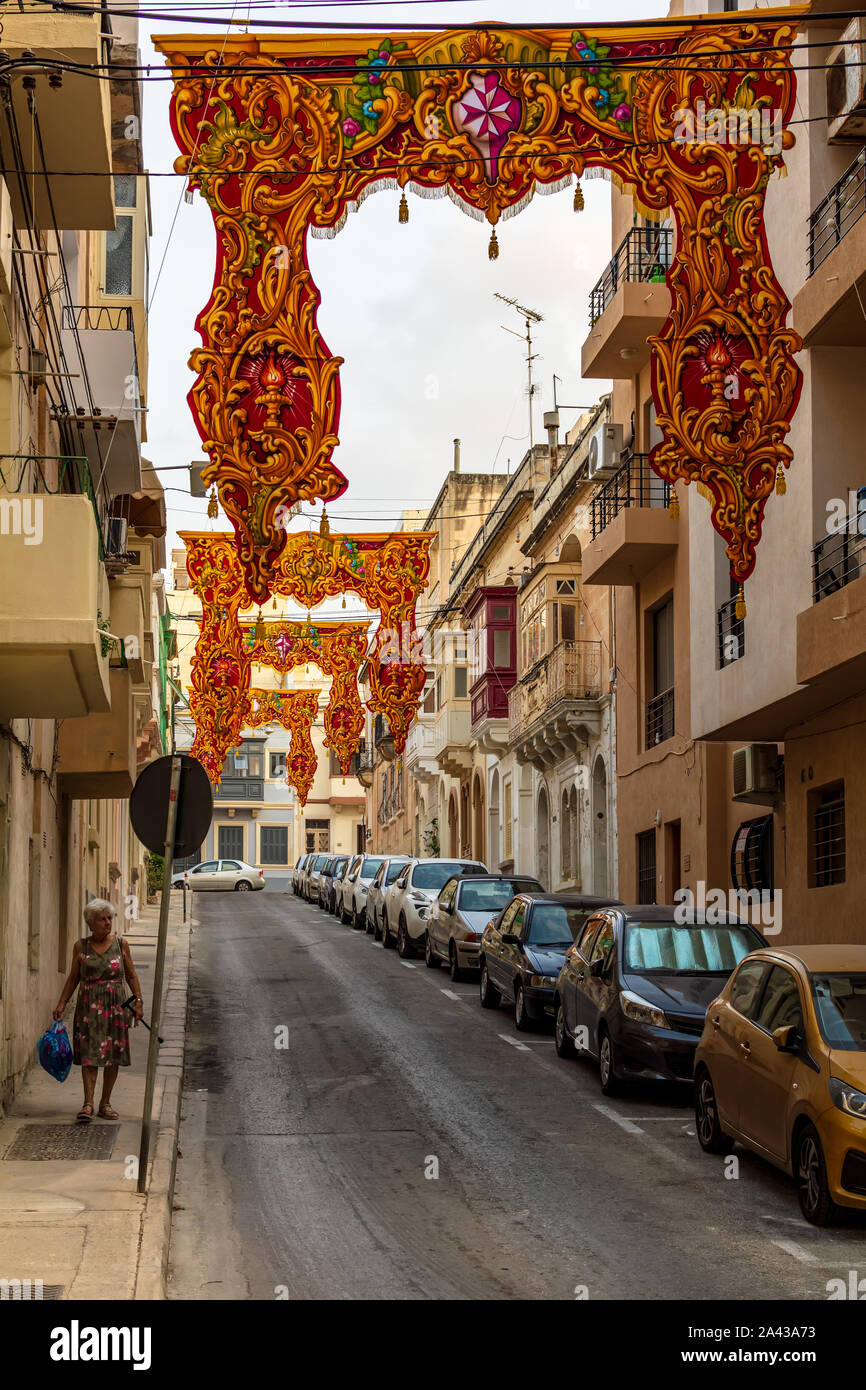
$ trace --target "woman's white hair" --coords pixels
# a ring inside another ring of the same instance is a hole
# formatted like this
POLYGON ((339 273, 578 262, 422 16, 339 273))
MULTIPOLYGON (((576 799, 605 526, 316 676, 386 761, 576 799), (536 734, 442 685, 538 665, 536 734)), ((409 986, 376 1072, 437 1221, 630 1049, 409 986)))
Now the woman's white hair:
POLYGON ((101 916, 106 910, 110 912, 112 919, 116 914, 116 909, 109 901, 102 899, 96 898, 90 900, 85 907, 83 913, 84 920, 87 926, 91 926, 96 917, 101 916))

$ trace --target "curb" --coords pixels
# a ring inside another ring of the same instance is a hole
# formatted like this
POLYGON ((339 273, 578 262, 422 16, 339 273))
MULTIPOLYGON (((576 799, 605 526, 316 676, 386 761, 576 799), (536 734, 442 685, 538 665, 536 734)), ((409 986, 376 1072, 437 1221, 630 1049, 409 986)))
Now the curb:
POLYGON ((172 1222, 173 1201, 181 1111, 190 953, 190 921, 179 928, 164 1000, 160 1029, 166 1040, 161 1048, 156 1074, 157 1085, 161 1085, 162 1096, 142 1219, 134 1300, 164 1300, 172 1222))

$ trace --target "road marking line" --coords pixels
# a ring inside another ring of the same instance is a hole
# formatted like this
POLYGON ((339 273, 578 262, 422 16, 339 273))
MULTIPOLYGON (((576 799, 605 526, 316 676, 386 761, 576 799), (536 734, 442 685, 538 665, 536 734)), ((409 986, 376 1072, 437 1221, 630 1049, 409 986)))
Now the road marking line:
POLYGON ((594 1104, 593 1108, 617 1124, 628 1133, 633 1134, 643 1134, 644 1132, 640 1127, 625 1117, 620 1115, 610 1107, 602 1104, 594 1104))
POLYGON ((777 1238, 772 1241, 772 1243, 799 1261, 805 1263, 819 1263, 817 1257, 805 1250, 795 1242, 787 1239, 777 1238))
POLYGON ((448 989, 442 988, 441 991, 446 997, 458 1002, 462 1002, 460 995, 455 992, 448 989))
POLYGON ((400 963, 402 965, 406 968, 413 969, 413 970, 417 967, 413 964, 404 960, 401 960, 400 963))
POLYGON ((532 1052, 531 1048, 508 1035, 500 1034, 499 1037, 505 1042, 519 1050, 527 1052, 532 1052))

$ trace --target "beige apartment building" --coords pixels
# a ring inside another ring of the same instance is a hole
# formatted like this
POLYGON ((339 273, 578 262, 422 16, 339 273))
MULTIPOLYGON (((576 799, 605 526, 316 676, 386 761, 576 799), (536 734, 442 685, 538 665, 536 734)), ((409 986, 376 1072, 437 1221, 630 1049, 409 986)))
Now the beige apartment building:
POLYGON ((163 588, 165 507, 157 475, 142 458, 146 399, 147 180, 141 160, 140 87, 123 69, 138 60, 136 21, 102 16, 23 12, 4 4, 2 50, 15 59, 30 50, 33 64, 10 75, 0 118, 0 151, 7 174, 0 183, 0 1108, 14 1095, 56 1002, 88 897, 106 896, 125 920, 133 920, 145 892, 146 855, 128 825, 128 799, 140 767, 166 748, 171 720, 165 667, 172 644, 163 588), (112 66, 110 83, 54 68, 57 59, 112 66))
POLYGON ((862 919, 864 793, 858 771, 866 746, 863 723, 866 634, 860 524, 862 387, 866 365, 866 184, 863 123, 850 119, 863 85, 858 42, 863 26, 819 17, 802 22, 802 41, 823 44, 794 58, 799 72, 796 144, 786 157, 788 178, 770 180, 765 220, 774 268, 793 305, 790 320, 805 342, 798 359, 805 382, 789 440, 794 452, 785 494, 768 502, 756 571, 747 586, 747 617, 738 621, 722 543, 711 526, 708 503, 692 488, 679 488, 679 518, 670 515, 668 488, 649 471, 646 457, 657 437, 650 392, 648 336, 660 329, 670 301, 662 276, 672 254, 672 228, 643 221, 626 195, 613 190, 613 256, 591 297, 590 330, 583 348, 583 376, 613 378, 612 419, 622 432, 621 448, 592 500, 592 539, 584 554, 584 583, 614 588, 617 707, 617 790, 620 897, 669 902, 677 888, 756 889, 773 895, 772 927, 786 940, 865 940, 862 919), (827 79, 827 68, 847 61, 857 91, 843 98, 827 79))

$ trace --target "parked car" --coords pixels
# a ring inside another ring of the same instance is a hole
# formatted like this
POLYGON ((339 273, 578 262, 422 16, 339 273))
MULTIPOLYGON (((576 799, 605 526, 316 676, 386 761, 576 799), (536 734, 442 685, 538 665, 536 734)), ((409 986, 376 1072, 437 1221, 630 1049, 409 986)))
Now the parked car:
POLYGON ((309 871, 312 864, 315 858, 315 853, 308 852, 303 858, 300 869, 298 873, 298 895, 304 899, 306 896, 306 888, 309 871))
POLYGON ((431 906, 425 938, 425 958, 428 968, 436 968, 443 962, 448 962, 452 980, 461 979, 465 970, 478 968, 480 940, 485 927, 506 908, 515 895, 525 892, 543 893, 542 884, 530 877, 518 877, 495 874, 473 874, 449 879, 431 906))
POLYGON ((385 890, 393 884, 405 865, 409 862, 411 857, 406 855, 385 856, 368 890, 366 914, 366 929, 378 942, 381 934, 381 913, 384 901, 385 890))
POLYGON ((299 895, 301 877, 304 866, 309 856, 305 853, 298 858, 292 872, 292 881, 293 891, 295 895, 299 895))
POLYGON ((185 875, 188 886, 195 891, 240 891, 263 890, 266 884, 263 871, 240 860, 221 859, 203 862, 186 871, 185 875))
POLYGON ((319 876, 324 865, 330 857, 327 853, 318 853, 313 859, 308 868, 305 880, 305 898, 311 903, 318 903, 318 896, 319 876))
POLYGON ((710 1153, 728 1153, 734 1138, 796 1179, 802 1215, 812 1224, 823 1226, 840 1217, 839 1208, 866 1209, 866 946, 811 945, 760 949, 747 956, 709 1007, 695 1062, 696 1130, 701 1146, 710 1153))
POLYGON ((332 913, 335 894, 334 881, 341 876, 348 863, 348 856, 332 856, 323 867, 320 875, 319 886, 319 907, 332 913))
POLYGON ((487 874, 486 866, 479 861, 455 858, 447 859, 430 858, 414 860, 406 865, 393 884, 386 889, 381 915, 382 944, 388 949, 394 945, 393 937, 396 932, 398 950, 403 959, 413 955, 419 942, 425 937, 431 904, 449 879, 456 875, 471 873, 487 874))
POLYGON ((556 983, 567 952, 595 910, 612 902, 606 898, 523 891, 484 928, 479 952, 480 980, 480 1002, 484 1008, 496 1008, 503 999, 514 1004, 515 1026, 521 1031, 527 1031, 546 1018, 553 1020, 556 983))
POLYGON ((628 1078, 691 1083, 696 1046, 703 1030, 707 1007, 742 958, 767 942, 750 924, 730 914, 660 906, 612 906, 594 914, 567 955, 556 985, 556 1045, 559 1056, 570 1056, 575 1046, 598 1060, 602 1092, 614 1095, 628 1078))
POLYGON ((341 901, 338 911, 341 922, 351 922, 354 929, 363 930, 366 923, 366 907, 369 888, 383 862, 382 857, 363 854, 355 857, 344 878, 341 901))

